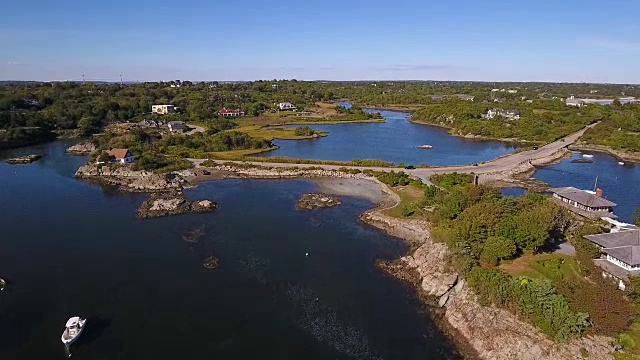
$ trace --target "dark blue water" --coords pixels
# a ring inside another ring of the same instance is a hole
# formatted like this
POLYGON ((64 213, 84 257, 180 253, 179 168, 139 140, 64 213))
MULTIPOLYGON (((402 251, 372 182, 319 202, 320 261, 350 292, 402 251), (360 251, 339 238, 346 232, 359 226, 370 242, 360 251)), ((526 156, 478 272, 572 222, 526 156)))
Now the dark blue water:
POLYGON ((197 214, 138 221, 134 213, 146 195, 120 193, 71 178, 75 170, 85 159, 63 155, 64 143, 51 144, 1 153, 0 157, 46 151, 47 157, 31 165, 13 166, 0 163, 0 229, 0 275, 10 282, 0 296, 0 359, 61 359, 64 355, 60 337, 66 318, 78 314, 89 317, 87 328, 72 350, 73 359, 372 359, 458 358, 448 340, 438 331, 407 288, 375 268, 374 261, 379 258, 393 259, 406 252, 406 247, 397 240, 360 223, 357 216, 372 205, 366 201, 347 197, 340 207, 313 212, 297 212, 293 206, 300 195, 316 187, 307 181, 255 181, 229 180, 207 183, 186 194, 194 198, 212 198, 220 203, 219 211, 209 214, 197 214), (183 233, 203 225, 206 233, 200 243, 192 244, 182 240, 183 233), (211 254, 221 259, 219 269, 207 270, 201 264, 211 254))
POLYGON ((493 159, 516 150, 515 145, 502 142, 470 140, 449 135, 446 129, 413 123, 408 120, 408 114, 395 111, 379 111, 387 122, 383 123, 358 123, 331 125, 312 125, 314 129, 328 132, 328 137, 306 140, 277 140, 273 142, 281 148, 261 155, 268 157, 278 156, 324 160, 348 161, 354 159, 380 159, 398 164, 459 165, 476 163, 493 159), (434 149, 424 150, 416 147, 425 144, 432 145, 434 149))
POLYGON ((582 189, 593 190, 597 178, 599 188, 603 189, 604 197, 618 204, 614 211, 622 221, 631 222, 634 209, 640 208, 640 164, 628 163, 623 166, 619 165, 617 160, 610 156, 598 153, 594 153, 593 163, 571 163, 572 159, 582 158, 581 154, 576 154, 570 159, 565 160, 558 164, 538 169, 534 177, 550 184, 555 187, 571 186, 582 189))

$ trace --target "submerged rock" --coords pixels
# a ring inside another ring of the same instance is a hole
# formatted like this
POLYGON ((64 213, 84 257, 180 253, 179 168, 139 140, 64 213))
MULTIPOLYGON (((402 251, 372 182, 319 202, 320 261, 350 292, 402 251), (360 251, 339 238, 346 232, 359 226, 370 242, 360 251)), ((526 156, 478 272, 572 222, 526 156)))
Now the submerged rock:
POLYGON ((65 150, 67 154, 76 155, 85 155, 90 154, 97 150, 97 148, 93 143, 86 141, 88 142, 82 142, 75 145, 71 146, 65 150))
POLYGON ((218 267, 219 265, 219 259, 213 256, 210 256, 206 258, 203 264, 204 267, 208 269, 214 269, 218 267))
POLYGON ((192 201, 188 199, 181 193, 175 193, 171 194, 164 194, 152 196, 144 202, 137 211, 137 216, 140 218, 152 218, 189 213, 197 213, 212 212, 217 208, 217 204, 209 200, 202 200, 192 201))
POLYGON ((205 225, 203 225, 193 230, 188 232, 182 236, 183 240, 188 242, 195 243, 199 241, 205 234, 205 225))
POLYGON ((336 206, 341 204, 343 202, 338 198, 322 194, 312 193, 306 193, 301 196, 296 205, 296 209, 301 210, 311 210, 321 208, 327 208, 336 206))
POLYGON ((28 155, 20 157, 13 158, 6 160, 6 163, 14 165, 15 164, 27 164, 31 163, 40 159, 44 155, 38 154, 30 154, 32 155, 28 155))

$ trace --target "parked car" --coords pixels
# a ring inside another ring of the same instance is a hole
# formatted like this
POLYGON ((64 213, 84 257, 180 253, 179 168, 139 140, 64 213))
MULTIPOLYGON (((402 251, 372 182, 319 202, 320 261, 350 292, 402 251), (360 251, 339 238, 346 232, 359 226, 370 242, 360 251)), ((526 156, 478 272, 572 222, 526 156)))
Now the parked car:
POLYGON ((415 169, 415 167, 411 165, 408 165, 403 168, 407 169, 415 169))
POLYGON ((538 146, 533 146, 533 150, 538 150, 538 146))

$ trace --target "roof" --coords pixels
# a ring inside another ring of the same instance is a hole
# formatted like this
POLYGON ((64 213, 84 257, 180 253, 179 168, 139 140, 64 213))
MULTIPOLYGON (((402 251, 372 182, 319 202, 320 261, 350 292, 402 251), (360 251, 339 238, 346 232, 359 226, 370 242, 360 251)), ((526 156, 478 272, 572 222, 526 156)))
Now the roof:
POLYGON ((589 240, 597 244, 606 248, 610 248, 632 246, 640 246, 640 230, 626 230, 613 233, 607 233, 592 235, 584 236, 589 240))
POLYGON ((129 149, 111 149, 105 152, 110 156, 114 156, 117 159, 122 159, 126 157, 127 157, 127 153, 129 152, 129 149))
POLYGON ((640 244, 635 246, 629 246, 610 248, 603 249, 603 251, 609 255, 626 263, 632 266, 640 265, 640 244))
POLYGON ((73 317, 69 319, 68 320, 65 326, 67 327, 76 326, 78 323, 80 319, 79 317, 73 317))
POLYGON ((563 187, 559 188, 553 188, 549 190, 554 193, 560 196, 592 208, 609 207, 613 207, 617 206, 617 204, 606 199, 601 197, 599 197, 584 190, 582 190, 572 187, 563 187))
POLYGON ((601 268, 606 272, 620 279, 626 280, 629 275, 636 275, 640 274, 640 270, 632 270, 630 271, 622 268, 612 263, 605 259, 593 259, 594 263, 601 268))

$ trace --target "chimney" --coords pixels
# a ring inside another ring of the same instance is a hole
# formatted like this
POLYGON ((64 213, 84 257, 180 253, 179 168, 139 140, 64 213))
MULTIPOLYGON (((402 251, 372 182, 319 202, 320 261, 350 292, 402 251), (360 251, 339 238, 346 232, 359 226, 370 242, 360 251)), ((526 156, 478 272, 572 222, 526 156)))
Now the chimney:
POLYGON ((603 190, 599 188, 597 188, 596 191, 596 196, 600 198, 602 198, 603 194, 603 190))

